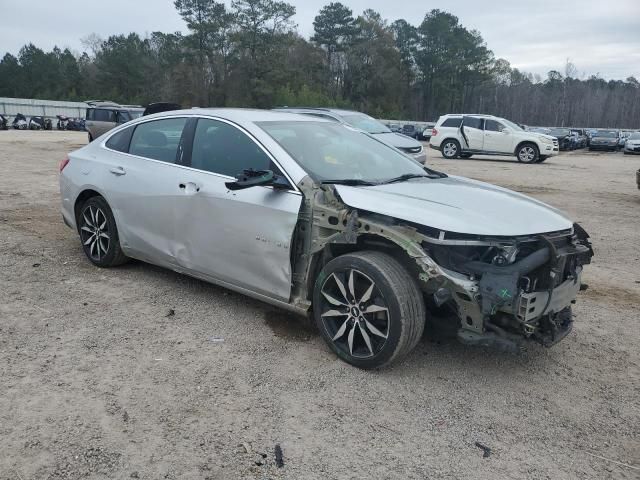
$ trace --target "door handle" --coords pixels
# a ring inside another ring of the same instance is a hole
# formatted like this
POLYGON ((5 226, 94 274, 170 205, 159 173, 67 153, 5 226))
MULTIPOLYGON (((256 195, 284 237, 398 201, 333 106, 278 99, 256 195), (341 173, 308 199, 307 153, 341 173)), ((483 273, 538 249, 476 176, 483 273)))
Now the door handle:
POLYGON ((111 173, 117 176, 121 176, 126 174, 126 172, 124 168, 122 167, 113 167, 115 168, 111 168, 110 171, 111 173))

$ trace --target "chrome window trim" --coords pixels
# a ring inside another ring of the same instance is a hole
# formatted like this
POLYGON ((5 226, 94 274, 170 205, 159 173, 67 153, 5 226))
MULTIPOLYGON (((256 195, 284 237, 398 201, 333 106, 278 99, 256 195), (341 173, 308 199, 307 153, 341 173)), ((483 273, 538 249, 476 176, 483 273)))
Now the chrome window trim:
MULTIPOLYGON (((231 177, 223 174, 212 172, 178 164, 174 162, 166 162, 115 150, 106 146, 106 143, 112 136, 126 128, 136 127, 141 124, 159 120, 182 118, 190 119, 192 118, 197 120, 202 118, 220 121, 238 129, 250 138, 270 159, 280 170, 293 188, 287 191, 302 196, 302 193, 297 186, 288 173, 276 159, 274 155, 268 150, 264 146, 258 139, 243 127, 229 120, 211 115, 170 115, 159 117, 155 117, 136 122, 133 126, 125 124, 118 128, 111 130, 104 140, 100 142, 99 147, 118 154, 166 165, 170 165, 191 171, 212 175, 217 177, 231 180, 235 180, 235 177, 231 177)), ((273 187, 264 187, 269 188, 273 189, 273 187)))

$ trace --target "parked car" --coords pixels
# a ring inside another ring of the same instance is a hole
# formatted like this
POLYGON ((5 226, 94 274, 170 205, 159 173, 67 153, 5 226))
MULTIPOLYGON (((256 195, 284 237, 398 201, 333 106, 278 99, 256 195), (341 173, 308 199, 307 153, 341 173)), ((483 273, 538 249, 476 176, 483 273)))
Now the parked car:
POLYGON ((86 129, 88 132, 89 143, 90 142, 117 126, 142 116, 144 108, 140 106, 119 105, 113 102, 103 101, 87 101, 88 107, 86 111, 86 129))
POLYGON ((9 127, 8 122, 8 118, 5 116, 1 114, 0 115, 0 130, 8 130, 9 127))
POLYGON ((549 134, 557 139, 560 151, 567 150, 572 150, 575 144, 571 138, 571 133, 569 129, 565 128, 549 128, 549 134))
POLYGON ((515 156, 522 163, 539 163, 559 153, 557 140, 553 136, 523 130, 517 125, 505 119, 488 115, 456 115, 450 114, 440 117, 432 132, 430 143, 431 148, 441 151, 443 157, 451 159, 456 158, 469 158, 476 154, 482 154, 508 156, 515 156))
POLYGON ((630 132, 622 131, 619 132, 618 149, 623 149, 625 145, 627 139, 630 134, 630 132))
POLYGON ((325 119, 349 125, 365 132, 382 142, 398 149, 410 156, 420 163, 426 162, 426 153, 421 143, 402 134, 393 132, 387 127, 377 120, 367 115, 360 112, 345 110, 321 108, 278 108, 274 111, 303 114, 325 119))
POLYGON ((626 140, 623 152, 626 154, 640 154, 640 132, 632 132, 626 140))
POLYGON ((585 148, 587 145, 587 139, 586 130, 574 128, 569 130, 573 138, 574 137, 573 141, 576 146, 575 148, 585 148))
POLYGON ((419 135, 419 134, 418 130, 416 126, 412 124, 406 124, 404 125, 403 125, 401 133, 406 136, 413 138, 417 140, 419 135))
POLYGON ((524 195, 484 183, 431 170, 365 132, 333 121, 281 112, 238 109, 199 109, 157 114, 137 119, 72 153, 59 165, 63 221, 77 232, 88 260, 98 267, 114 267, 133 257, 208 281, 313 318, 328 346, 343 360, 363 369, 385 366, 407 355, 420 341, 428 311, 451 311, 450 324, 464 343, 517 351, 530 340, 550 347, 572 331, 571 306, 580 290, 582 269, 594 255, 586 232, 557 210, 524 195))
POLYGON ((28 129, 28 123, 26 118, 23 114, 19 113, 14 117, 12 124, 12 128, 19 130, 24 130, 28 129))
POLYGON ((387 125, 390 130, 394 133, 401 133, 402 131, 402 125, 397 123, 392 123, 387 125))
POLYGON ((599 150, 616 151, 618 147, 619 136, 618 131, 614 130, 598 130, 592 134, 589 149, 591 151, 595 150, 599 150))

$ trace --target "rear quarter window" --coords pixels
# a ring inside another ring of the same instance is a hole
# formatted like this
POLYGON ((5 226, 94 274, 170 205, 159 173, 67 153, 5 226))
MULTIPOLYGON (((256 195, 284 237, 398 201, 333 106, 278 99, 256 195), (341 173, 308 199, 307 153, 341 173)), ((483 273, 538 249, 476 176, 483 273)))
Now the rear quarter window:
POLYGON ((444 127, 448 127, 459 128, 462 122, 462 118, 460 117, 452 117, 448 118, 443 122, 441 126, 444 127))
POLYGON ((132 135, 135 127, 130 127, 125 129, 118 132, 110 137, 104 145, 108 148, 119 152, 128 153, 130 144, 132 135))

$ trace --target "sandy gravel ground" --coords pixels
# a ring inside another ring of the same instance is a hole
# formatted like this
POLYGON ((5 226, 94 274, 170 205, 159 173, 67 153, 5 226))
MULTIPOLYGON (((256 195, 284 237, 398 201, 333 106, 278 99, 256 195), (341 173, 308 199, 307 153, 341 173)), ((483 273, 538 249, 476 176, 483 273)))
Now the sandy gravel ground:
POLYGON ((635 172, 640 166, 640 157, 572 151, 533 167, 503 160, 476 159, 448 161, 433 155, 429 162, 436 168, 513 188, 567 211, 591 233, 597 254, 584 279, 591 287, 578 298, 574 333, 553 349, 532 348, 519 357, 425 338, 406 360, 383 372, 362 372, 335 359, 316 332, 285 313, 226 290, 139 262, 108 271, 95 268, 84 257, 76 235, 60 221, 56 166, 65 153, 85 143, 86 135, 68 132, 7 132, 0 133, 0 479, 389 479, 507 479, 640 478, 640 194, 635 185, 635 172), (284 467, 277 468, 273 450, 278 443, 284 452, 284 467), (476 441, 492 449, 486 459, 476 441))

